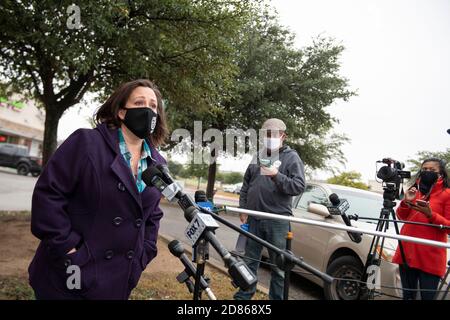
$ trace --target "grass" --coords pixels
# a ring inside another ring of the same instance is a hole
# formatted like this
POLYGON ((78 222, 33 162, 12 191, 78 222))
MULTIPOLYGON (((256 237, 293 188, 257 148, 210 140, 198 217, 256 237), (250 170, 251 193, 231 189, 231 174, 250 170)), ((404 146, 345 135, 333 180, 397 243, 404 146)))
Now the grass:
POLYGON ((29 221, 31 218, 31 212, 29 211, 5 211, 0 210, 0 221, 5 222, 14 220, 17 221, 29 221))
MULTIPOLYGON (((189 292, 185 284, 178 283, 176 279, 177 273, 151 273, 143 275, 138 285, 132 293, 130 299, 135 300, 147 300, 151 299, 162 300, 188 300, 192 299, 192 293, 189 292)), ((216 297, 221 300, 232 300, 234 294, 237 290, 233 286, 229 277, 212 269, 207 267, 204 274, 211 278, 210 287, 216 297)), ((267 295, 260 292, 257 292, 254 297, 255 300, 266 300, 268 299, 267 295)), ((203 299, 208 299, 205 293, 202 294, 203 299)))
POLYGON ((6 276, 0 276, 0 300, 34 300, 34 293, 31 287, 30 287, 26 278, 14 276, 4 277, 6 276))
MULTIPOLYGON (((176 279, 177 273, 167 272, 159 272, 157 273, 143 274, 139 283, 130 296, 130 300, 191 300, 192 296, 185 285, 178 283, 176 279)), ((0 279, 0 300, 34 300, 34 293, 26 278, 14 276, 5 277, 4 275, 0 279)), ((212 277, 211 285, 211 289, 219 300, 231 300, 236 290, 231 284, 230 279, 221 273, 213 270, 207 270, 206 274, 212 277)), ((265 300, 269 297, 263 293, 257 292, 254 297, 255 300, 265 300)), ((206 293, 202 295, 203 299, 207 299, 206 293)))
MULTIPOLYGON (((161 272, 144 272, 137 287, 132 292, 130 299, 135 300, 188 300, 192 299, 192 295, 188 290, 185 284, 178 283, 176 279, 178 272, 171 271, 169 267, 168 270, 161 272)), ((25 271, 18 276, 0 275, 0 300, 30 300, 34 299, 34 293, 28 282, 28 277, 25 271)), ((219 300, 231 300, 237 289, 232 286, 230 278, 227 275, 208 265, 204 273, 211 278, 211 289, 219 300)), ((0 211, 0 222, 17 221, 30 221, 30 211, 0 211)), ((253 298, 257 300, 267 300, 268 296, 258 291, 253 298)), ((207 299, 206 294, 203 294, 203 299, 207 299)))

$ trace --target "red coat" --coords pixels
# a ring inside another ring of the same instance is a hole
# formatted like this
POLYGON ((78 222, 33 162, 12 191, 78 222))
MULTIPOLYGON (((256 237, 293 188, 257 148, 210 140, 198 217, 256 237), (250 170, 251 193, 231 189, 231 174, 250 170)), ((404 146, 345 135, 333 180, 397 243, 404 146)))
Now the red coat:
MULTIPOLYGON (((422 213, 410 208, 402 201, 397 210, 397 216, 402 220, 450 226, 450 188, 442 189, 443 180, 439 179, 432 191, 429 200, 432 211, 432 217, 429 219, 422 213)), ((409 266, 413 268, 419 269, 425 272, 443 277, 445 275, 447 263, 447 253, 445 248, 436 247, 408 242, 402 241, 406 259, 409 266)), ((409 224, 405 224, 402 228, 400 233, 404 235, 427 239, 442 242, 447 242, 447 238, 450 230, 443 230, 436 228, 409 224)), ((399 247, 398 246, 392 262, 402 265, 403 261, 399 247)), ((415 199, 421 199, 423 195, 418 191, 415 199)))

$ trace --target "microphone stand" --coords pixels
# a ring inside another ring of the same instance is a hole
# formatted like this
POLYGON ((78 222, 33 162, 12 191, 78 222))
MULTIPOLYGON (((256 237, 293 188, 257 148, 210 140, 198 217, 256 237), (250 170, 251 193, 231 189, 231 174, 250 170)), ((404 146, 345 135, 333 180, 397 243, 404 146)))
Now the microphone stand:
POLYGON ((333 283, 334 278, 327 274, 315 268, 304 262, 302 258, 297 257, 287 250, 283 250, 260 238, 249 232, 244 230, 237 226, 220 216, 215 212, 209 211, 200 207, 199 210, 203 212, 211 215, 214 219, 239 233, 251 239, 260 244, 269 250, 271 250, 277 254, 276 262, 278 267, 284 271, 289 271, 296 265, 305 270, 320 278, 324 281, 328 283, 333 283))
MULTIPOLYGON (((191 260, 187 257, 181 244, 178 240, 172 240, 168 245, 170 252, 181 261, 185 268, 176 278, 179 283, 185 283, 190 293, 195 293, 192 298, 195 300, 199 300, 201 297, 201 289, 205 292, 210 300, 217 300, 213 292, 209 287, 209 279, 203 276, 204 268, 200 271, 192 264, 191 260), (194 285, 189 277, 193 277, 196 281, 196 285, 199 284, 199 286, 194 286, 194 285)), ((196 251, 193 251, 193 259, 195 254, 197 258, 201 258, 205 263, 208 255, 202 256, 204 255, 200 253, 200 249, 196 251)))
POLYGON ((194 291, 194 285, 190 279, 190 275, 188 273, 186 269, 180 273, 176 278, 179 283, 185 283, 185 284, 188 289, 189 293, 193 293, 194 291))
POLYGON ((193 261, 197 263, 196 273, 195 278, 195 283, 194 287, 193 300, 201 300, 202 291, 201 290, 201 280, 204 274, 205 266, 206 262, 209 258, 209 248, 207 240, 202 237, 193 247, 193 261))
MULTIPOLYGON (((171 202, 177 202, 185 213, 185 218, 187 218, 187 213, 193 214, 194 212, 188 209, 192 207, 198 211, 206 214, 223 224, 257 242, 268 249, 274 251, 277 255, 276 262, 279 268, 286 272, 289 271, 296 265, 318 277, 330 284, 334 278, 326 274, 304 262, 302 258, 298 258, 290 252, 286 250, 282 250, 268 242, 244 230, 223 218, 219 216, 216 212, 212 212, 195 204, 189 197, 182 192, 182 188, 176 184, 163 166, 161 171, 156 167, 150 167, 143 172, 142 179, 147 185, 151 185, 155 187, 171 202)), ((228 252, 216 239, 212 244, 219 253, 229 269, 229 273, 235 283, 240 287, 254 285, 252 282, 257 282, 255 277, 243 262, 234 261, 230 259, 231 255, 228 252)), ((200 296, 199 289, 199 280, 204 268, 204 263, 201 263, 197 269, 196 285, 194 289, 194 296, 197 300, 200 296)), ((212 241, 206 234, 202 234, 198 240, 205 238, 205 240, 212 241)), ((192 222, 192 216, 187 220, 192 222)))

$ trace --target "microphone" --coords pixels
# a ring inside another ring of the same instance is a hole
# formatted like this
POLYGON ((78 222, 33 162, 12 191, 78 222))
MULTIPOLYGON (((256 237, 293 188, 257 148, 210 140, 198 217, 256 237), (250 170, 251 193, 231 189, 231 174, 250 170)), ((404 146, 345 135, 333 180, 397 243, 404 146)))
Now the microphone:
POLYGON ((180 185, 174 181, 167 167, 163 165, 159 164, 157 166, 153 166, 145 170, 142 174, 142 179, 146 185, 150 186, 152 185, 158 188, 158 189, 169 201, 174 202, 176 201, 184 212, 188 208, 192 206, 196 207, 195 203, 190 196, 183 193, 180 185), (167 192, 157 186, 161 184, 165 185, 167 192))
MULTIPOLYGON (((347 226, 352 226, 349 218, 346 214, 346 212, 349 208, 349 205, 347 200, 342 198, 342 201, 336 193, 332 193, 329 197, 330 203, 331 201, 332 206, 327 206, 327 207, 330 211, 330 207, 331 209, 330 214, 339 215, 341 216, 344 222, 347 226)), ((351 232, 347 232, 350 238, 353 242, 358 243, 362 241, 362 234, 358 233, 351 232)))
MULTIPOLYGON (((248 289, 257 283, 257 279, 248 267, 243 261, 239 261, 231 255, 231 254, 220 242, 212 231, 205 225, 209 224, 205 221, 203 229, 200 225, 195 232, 195 234, 191 236, 198 239, 201 235, 208 241, 223 259, 230 275, 237 286, 244 290, 248 289)), ((192 222, 202 216, 197 208, 193 207, 189 207, 185 211, 184 215, 187 221, 192 222)))
POLYGON ((447 129, 447 133, 450 134, 450 129, 447 129))
POLYGON ((161 170, 153 166, 145 170, 142 174, 142 179, 148 186, 152 185, 158 188, 163 195, 168 194, 174 198, 171 199, 177 199, 180 206, 184 212, 184 216, 188 222, 197 221, 196 225, 191 224, 186 232, 186 236, 195 244, 198 239, 203 236, 209 241, 222 258, 228 268, 228 271, 233 280, 241 289, 246 290, 257 283, 257 279, 248 267, 243 261, 237 261, 219 241, 209 229, 219 226, 214 226, 211 221, 212 217, 209 215, 201 214, 192 200, 189 196, 182 192, 181 187, 177 190, 167 192, 165 191, 175 184, 168 171, 163 168, 161 170))
POLYGON ((157 163, 156 168, 160 170, 164 178, 165 178, 167 183, 173 183, 174 179, 173 179, 167 166, 162 164, 158 164, 157 163))
MULTIPOLYGON (((177 240, 172 240, 168 245, 169 250, 174 256, 178 257, 184 266, 186 271, 189 276, 195 277, 197 271, 196 268, 189 259, 184 252, 184 249, 181 243, 177 240)), ((211 290, 207 281, 202 277, 200 279, 200 285, 202 289, 206 292, 210 300, 216 300, 215 296, 211 290)))

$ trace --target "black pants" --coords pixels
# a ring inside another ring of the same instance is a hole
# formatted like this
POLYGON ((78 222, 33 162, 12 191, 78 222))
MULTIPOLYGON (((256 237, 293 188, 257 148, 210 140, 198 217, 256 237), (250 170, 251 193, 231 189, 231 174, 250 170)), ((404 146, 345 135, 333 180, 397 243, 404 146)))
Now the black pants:
POLYGON ((437 290, 439 284, 440 278, 439 276, 427 273, 418 269, 410 268, 400 264, 400 274, 403 290, 403 300, 415 300, 417 292, 418 284, 420 285, 420 292, 422 300, 433 300, 436 294, 437 293, 431 290, 437 290))

